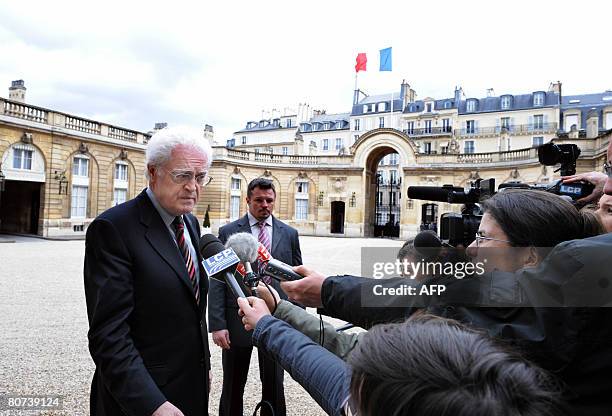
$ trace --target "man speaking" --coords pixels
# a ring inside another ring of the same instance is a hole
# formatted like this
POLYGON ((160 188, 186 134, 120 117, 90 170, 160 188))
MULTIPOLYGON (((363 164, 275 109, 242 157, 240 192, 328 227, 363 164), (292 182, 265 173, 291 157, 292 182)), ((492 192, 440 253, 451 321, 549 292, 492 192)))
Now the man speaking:
POLYGON ((198 221, 191 213, 197 203, 201 189, 210 181, 207 171, 211 163, 212 151, 207 141, 194 130, 166 128, 155 134, 148 143, 146 154, 146 174, 150 185, 135 198, 108 210, 97 217, 87 230, 84 270, 85 290, 89 322, 89 348, 96 367, 91 389, 90 414, 96 416, 113 416, 125 414, 132 416, 155 416, 208 415, 208 403, 210 360, 205 314, 208 285, 207 275, 200 268, 201 258, 197 250, 200 234, 198 221))

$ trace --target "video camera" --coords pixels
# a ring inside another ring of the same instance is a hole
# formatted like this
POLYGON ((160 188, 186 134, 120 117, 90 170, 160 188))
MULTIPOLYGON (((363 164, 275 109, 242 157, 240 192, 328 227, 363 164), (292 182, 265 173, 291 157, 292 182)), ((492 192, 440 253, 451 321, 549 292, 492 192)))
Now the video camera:
MULTIPOLYGON (((467 247, 474 239, 482 217, 482 211, 478 203, 491 196, 495 193, 495 178, 478 179, 470 183, 469 188, 456 187, 452 185, 445 185, 441 187, 417 186, 408 187, 408 198, 433 201, 464 204, 460 213, 451 212, 442 214, 440 220, 440 238, 449 245, 456 246, 460 245, 467 247)), ((554 172, 560 171, 561 176, 569 176, 576 173, 576 161, 580 154, 580 148, 575 144, 555 144, 551 142, 538 147, 538 158, 541 165, 554 166, 560 163, 560 168, 554 172)), ((509 182, 499 185, 498 192, 507 189, 530 189, 544 191, 568 197, 575 201, 591 194, 595 185, 583 181, 570 184, 563 184, 562 179, 552 184, 541 184, 531 185, 520 182, 509 182)))

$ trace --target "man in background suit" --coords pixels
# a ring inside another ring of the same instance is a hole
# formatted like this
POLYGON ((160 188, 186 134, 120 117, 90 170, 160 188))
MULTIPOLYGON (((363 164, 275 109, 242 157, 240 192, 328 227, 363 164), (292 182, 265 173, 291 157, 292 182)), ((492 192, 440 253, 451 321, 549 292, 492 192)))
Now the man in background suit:
POLYGON ((201 188, 210 181, 207 171, 211 163, 212 151, 207 141, 194 130, 166 128, 156 133, 149 142, 146 152, 148 187, 134 199, 109 209, 97 217, 87 229, 84 271, 86 301, 90 328, 88 334, 90 352, 96 367, 91 387, 90 414, 94 416, 157 416, 208 415, 208 398, 210 379, 210 357, 205 319, 208 280, 204 270, 200 268, 201 257, 198 251, 200 228, 197 220, 191 213, 197 202, 201 188))
MULTIPOLYGON (((243 416, 243 398, 252 350, 251 332, 245 331, 238 313, 238 304, 231 291, 222 283, 212 279, 209 300, 209 325, 215 344, 222 348, 223 378, 223 387, 219 410, 219 416, 243 416)), ((268 248, 272 257, 293 266, 302 265, 302 259, 297 231, 272 216, 276 195, 273 183, 267 179, 257 178, 249 183, 247 190, 248 213, 243 217, 220 228, 219 233, 220 240, 225 243, 228 237, 233 234, 243 232, 251 233, 268 248)), ((284 372, 280 365, 258 352, 260 375, 263 389, 262 400, 269 402, 274 409, 275 416, 285 416, 286 412, 283 383, 284 372)), ((283 299, 287 298, 277 281, 268 282, 277 290, 283 299)), ((269 409, 264 404, 261 415, 271 416, 269 409)))

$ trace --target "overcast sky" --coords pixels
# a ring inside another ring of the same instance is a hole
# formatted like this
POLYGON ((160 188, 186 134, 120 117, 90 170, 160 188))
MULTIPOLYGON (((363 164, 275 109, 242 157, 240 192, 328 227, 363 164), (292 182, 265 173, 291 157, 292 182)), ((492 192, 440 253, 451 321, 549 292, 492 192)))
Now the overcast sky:
POLYGON ((417 1, 244 1, 196 1, 134 2, 127 0, 98 2, 98 7, 83 6, 89 2, 50 1, 0 2, 0 96, 7 97, 10 80, 25 79, 28 103, 142 131, 151 130, 155 122, 214 126, 216 139, 222 142, 249 120, 260 120, 263 109, 296 108, 299 102, 332 112, 350 112, 355 76, 355 59, 358 52, 368 53, 368 70, 359 74, 359 87, 370 95, 398 91, 403 78, 417 91, 418 97, 451 98, 455 85, 461 85, 468 96, 485 96, 487 88, 494 88, 496 95, 547 89, 550 81, 562 80, 564 94, 599 92, 612 88, 610 3, 601 1, 417 1), (378 72, 378 50, 393 47, 393 72, 378 72))

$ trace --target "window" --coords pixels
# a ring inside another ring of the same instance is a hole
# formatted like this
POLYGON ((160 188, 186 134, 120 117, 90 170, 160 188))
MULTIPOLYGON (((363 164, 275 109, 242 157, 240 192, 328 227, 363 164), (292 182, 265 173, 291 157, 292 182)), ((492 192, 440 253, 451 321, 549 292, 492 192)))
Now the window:
POLYGON ((114 179, 120 181, 126 181, 128 180, 128 176, 127 171, 128 173, 128 167, 126 164, 122 163, 117 163, 115 166, 115 175, 114 179))
POLYGON ((354 139, 353 143, 354 143, 358 140, 359 140, 360 135, 356 134, 355 136, 354 134, 354 139))
POLYGON ((511 101, 511 97, 509 96, 502 96, 501 99, 501 108, 502 110, 506 110, 510 108, 511 101))
POLYGON ((426 112, 432 112, 432 103, 426 103, 426 112))
POLYGON ((71 204, 71 217, 76 218, 86 218, 87 203, 87 199, 88 187, 84 186, 73 185, 72 189, 71 204))
POLYGON ((536 92, 538 93, 534 93, 533 104, 535 106, 543 106, 544 104, 544 93, 542 92, 536 92))
POLYGON ((367 113, 368 111, 368 105, 366 104, 364 105, 363 106, 363 113, 367 113))
POLYGON ((501 123, 501 128, 503 129, 510 130, 510 117, 502 117, 500 121, 501 123))
POLYGON ((127 190, 125 189, 116 188, 114 191, 114 205, 118 205, 122 203, 126 202, 127 196, 127 190))
POLYGON ((396 184, 397 182, 397 170, 391 170, 389 171, 390 177, 390 183, 392 184, 396 184))
POLYGON ((532 145, 533 147, 537 147, 543 144, 544 138, 541 136, 537 136, 532 138, 532 145))
POLYGON ((390 192, 389 197, 390 195, 390 204, 391 206, 395 206, 396 204, 396 192, 390 192))
POLYGON ((379 128, 384 128, 385 126, 385 118, 383 117, 379 117, 379 128))
POLYGON ((287 119, 286 122, 286 127, 288 128, 292 127, 292 121, 291 119, 287 119))
POLYGON ((432 143, 430 142, 424 142, 423 145, 423 152, 427 154, 431 154, 432 150, 432 143))
POLYGON ((423 131, 427 134, 431 134, 432 132, 432 121, 430 120, 425 120, 425 131, 423 131))
POLYGON ((410 121, 408 122, 407 123, 407 128, 406 133, 410 135, 414 134, 414 121, 410 121))
POLYGON ((565 118, 565 125, 564 127, 566 132, 572 131, 571 130, 573 125, 577 129, 579 128, 578 115, 567 115, 565 118))
POLYGON ((308 192, 308 182, 297 182, 296 185, 297 193, 303 194, 307 194, 308 192))
POLYGON ((247 138, 246 136, 242 136, 241 140, 241 144, 245 145, 246 143, 247 145, 247 138))
POLYGON ((444 104, 444 108, 446 109, 450 109, 451 107, 451 102, 449 101, 445 101, 444 104))
POLYGON ((472 112, 476 111, 476 100, 474 99, 469 99, 467 102, 467 107, 466 111, 468 112, 472 112))
POLYGON ((342 149, 343 145, 343 139, 341 138, 336 138, 335 149, 338 150, 342 149))
POLYGON ((475 151, 474 144, 474 140, 464 141, 464 153, 474 153, 475 151))
POLYGON ((355 119, 354 122, 354 130, 359 131, 360 129, 360 119, 355 119))
POLYGON ((287 146, 283 146, 282 149, 282 154, 286 156, 287 154, 288 156, 288 148, 287 146))
POLYGON ((466 123, 466 133, 469 134, 475 134, 476 130, 475 129, 475 121, 473 120, 467 120, 466 123))
POLYGON ((323 139, 323 150, 329 150, 329 139, 323 139))
POLYGON ((13 168, 15 169, 32 170, 32 161, 33 151, 31 150, 15 148, 13 151, 13 168))
POLYGON ((240 214, 240 196, 234 195, 233 194, 230 198, 230 218, 231 220, 235 220, 239 218, 240 214))
POLYGON ((88 167, 89 161, 87 158, 79 157, 75 157, 73 160, 73 176, 88 177, 88 167))
POLYGON ((542 115, 534 115, 533 118, 533 129, 536 130, 543 130, 544 128, 544 116, 542 115))
POLYGON ((442 126, 443 132, 451 132, 450 119, 446 118, 442 120, 442 126))
POLYGON ((237 178, 231 178, 231 189, 234 190, 240 190, 241 188, 241 179, 237 178))
POLYGON ((378 106, 378 111, 381 112, 386 111, 386 103, 382 102, 384 103, 379 103, 378 106))
POLYGON ((612 129, 612 112, 607 112, 609 113, 605 113, 605 129, 609 130, 612 129))
POLYGON ((296 209, 295 216, 295 220, 307 220, 308 218, 308 199, 300 199, 296 198, 295 203, 296 209))
POLYGON ((273 122, 273 126, 275 127, 279 127, 280 123, 280 120, 278 119, 274 119, 273 122))
POLYGON ((398 156, 400 156, 396 153, 393 153, 389 155, 389 164, 394 166, 398 165, 398 156))
POLYGON ((331 123, 327 122, 325 123, 324 124, 324 128, 325 130, 329 130, 330 128, 331 123))

